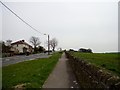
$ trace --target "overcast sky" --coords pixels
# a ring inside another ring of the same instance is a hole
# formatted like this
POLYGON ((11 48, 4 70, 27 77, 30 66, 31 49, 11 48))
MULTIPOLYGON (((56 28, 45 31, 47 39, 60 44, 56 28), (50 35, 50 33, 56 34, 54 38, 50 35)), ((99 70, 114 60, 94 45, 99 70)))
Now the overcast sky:
MULTIPOLYGON (((55 37, 58 41, 59 43, 57 48, 62 47, 60 48, 67 49, 72 48, 77 50, 82 47, 86 48, 90 48, 95 52, 106 52, 117 51, 118 49, 118 3, 116 2, 112 2, 111 0, 106 2, 98 2, 94 0, 93 1, 95 2, 79 2, 75 1, 71 2, 67 1, 59 2, 51 1, 53 2, 3 2, 18 15, 27 22, 35 28, 41 32, 44 33, 50 34, 50 38, 54 38, 55 37)), ((29 43, 30 36, 34 36, 39 37, 43 46, 46 47, 45 43, 47 39, 47 36, 45 36, 33 30, 21 21, 14 15, 8 10, 5 7, 1 6, 0 13, 0 15, 2 11, 2 17, 0 17, 1 20, 2 18, 2 22, 0 22, 1 25, 2 23, 2 40, 6 40, 10 39, 14 41, 22 40, 23 38, 27 42, 29 43)))

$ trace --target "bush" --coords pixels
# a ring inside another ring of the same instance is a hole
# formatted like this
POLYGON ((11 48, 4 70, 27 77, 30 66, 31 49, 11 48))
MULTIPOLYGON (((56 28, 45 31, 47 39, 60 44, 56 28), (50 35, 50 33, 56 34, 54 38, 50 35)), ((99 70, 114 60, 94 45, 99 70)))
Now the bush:
POLYGON ((79 51, 81 52, 88 53, 92 53, 92 51, 93 50, 89 49, 80 48, 79 51))

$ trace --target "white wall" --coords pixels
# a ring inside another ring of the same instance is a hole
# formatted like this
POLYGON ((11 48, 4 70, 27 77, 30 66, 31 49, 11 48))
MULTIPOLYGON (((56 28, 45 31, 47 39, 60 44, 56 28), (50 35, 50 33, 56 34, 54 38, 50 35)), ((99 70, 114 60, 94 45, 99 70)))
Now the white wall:
POLYGON ((18 44, 18 47, 17 44, 14 45, 12 46, 20 51, 19 52, 19 53, 23 53, 23 48, 26 47, 24 48, 28 48, 30 47, 24 44, 18 44))

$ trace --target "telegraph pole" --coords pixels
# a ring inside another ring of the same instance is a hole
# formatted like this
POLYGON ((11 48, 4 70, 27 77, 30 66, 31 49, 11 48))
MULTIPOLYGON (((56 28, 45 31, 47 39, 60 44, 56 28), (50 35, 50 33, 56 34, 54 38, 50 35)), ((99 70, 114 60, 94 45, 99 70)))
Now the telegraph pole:
POLYGON ((50 44, 49 40, 50 42, 49 37, 50 39, 49 34, 45 34, 40 32, 40 31, 36 29, 24 20, 19 16, 12 10, 8 7, 1 1, 0 2, 5 8, 6 8, 19 19, 24 23, 35 31, 43 35, 48 35, 48 56, 50 53, 50 44))
POLYGON ((48 36, 48 55, 50 55, 50 38, 49 34, 43 34, 48 36))
POLYGON ((50 38, 48 33, 48 54, 49 56, 50 54, 50 39, 49 38, 50 38))

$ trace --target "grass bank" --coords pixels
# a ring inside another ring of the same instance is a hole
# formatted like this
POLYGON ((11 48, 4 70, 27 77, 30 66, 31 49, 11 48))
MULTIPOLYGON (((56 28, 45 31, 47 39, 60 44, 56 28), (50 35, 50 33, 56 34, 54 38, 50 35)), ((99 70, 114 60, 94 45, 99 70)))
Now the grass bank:
POLYGON ((60 53, 54 53, 51 57, 47 58, 33 60, 31 61, 27 61, 11 65, 3 67, 2 70, 2 85, 3 89, 6 88, 14 88, 15 86, 17 87, 24 88, 22 87, 27 88, 41 88, 43 84, 53 69, 61 55, 60 53))
POLYGON ((98 66, 98 67, 102 67, 100 68, 107 70, 112 73, 117 75, 120 76, 120 67, 119 69, 120 62, 118 56, 118 54, 116 53, 84 53, 76 52, 72 52, 72 56, 73 55, 76 57, 80 58, 89 62, 98 66))

